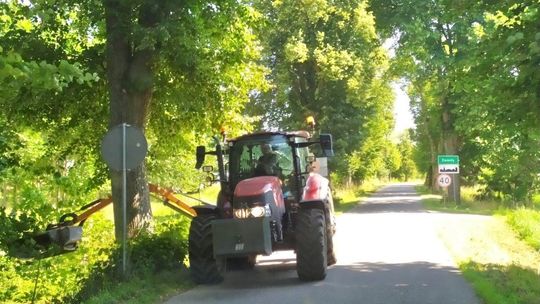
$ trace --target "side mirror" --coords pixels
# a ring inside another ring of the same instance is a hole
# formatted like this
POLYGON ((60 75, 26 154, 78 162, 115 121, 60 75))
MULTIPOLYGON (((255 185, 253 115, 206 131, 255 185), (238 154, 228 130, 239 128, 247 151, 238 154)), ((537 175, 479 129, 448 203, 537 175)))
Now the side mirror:
POLYGON ((206 153, 205 148, 204 146, 197 146, 196 151, 196 164, 195 168, 199 170, 204 162, 206 153))
POLYGON ((320 134, 320 140, 319 138, 320 143, 323 153, 326 157, 329 157, 334 156, 332 139, 332 135, 330 134, 320 134))

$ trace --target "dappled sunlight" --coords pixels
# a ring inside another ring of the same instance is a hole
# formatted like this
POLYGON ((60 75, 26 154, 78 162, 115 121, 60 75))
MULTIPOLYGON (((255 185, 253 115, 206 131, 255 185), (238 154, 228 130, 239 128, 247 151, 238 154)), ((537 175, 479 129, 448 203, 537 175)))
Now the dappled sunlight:
POLYGON ((296 259, 293 251, 276 252, 269 256, 259 256, 253 269, 227 272, 223 283, 216 286, 200 286, 193 290, 178 296, 167 303, 268 303, 272 302, 287 303, 370 303, 412 303, 416 304, 431 303, 460 303, 473 304, 479 302, 471 289, 462 277, 460 272, 444 245, 440 240, 434 228, 441 214, 426 213, 420 204, 412 186, 394 186, 382 188, 378 194, 337 218, 337 231, 334 237, 334 246, 338 263, 329 267, 326 278, 322 281, 306 282, 299 280, 296 271, 296 259))
POLYGON ((438 234, 458 261, 469 261, 484 264, 491 264, 504 266, 514 265, 540 272, 540 252, 535 251, 523 241, 519 239, 508 225, 504 221, 503 217, 494 217, 478 215, 454 215, 452 216, 439 217, 436 227, 438 234))
POLYGON ((345 265, 341 264, 329 267, 327 278, 323 281, 303 282, 297 279, 293 252, 288 252, 290 259, 266 257, 259 261, 253 270, 236 271, 227 273, 224 283, 216 286, 200 286, 192 292, 188 292, 179 297, 179 302, 168 303, 195 303, 200 300, 209 303, 243 301, 250 298, 257 303, 267 302, 254 300, 271 298, 275 301, 279 301, 293 294, 302 299, 301 303, 356 303, 360 299, 377 299, 377 303, 444 303, 445 298, 452 299, 451 303, 477 303, 473 293, 456 292, 455 287, 467 284, 461 278, 456 268, 422 261, 392 264, 388 263, 373 263, 361 262, 345 265), (283 264, 292 266, 287 269, 279 266, 283 264), (273 290, 279 287, 281 292, 277 293, 273 290))

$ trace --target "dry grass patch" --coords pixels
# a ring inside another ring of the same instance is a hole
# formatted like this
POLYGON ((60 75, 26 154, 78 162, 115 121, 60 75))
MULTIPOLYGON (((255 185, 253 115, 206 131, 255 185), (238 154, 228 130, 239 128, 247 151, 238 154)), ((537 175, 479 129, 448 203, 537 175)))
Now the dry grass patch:
POLYGON ((505 216, 457 215, 451 216, 441 216, 441 220, 437 224, 438 234, 451 252, 464 275, 474 287, 478 295, 482 297, 487 304, 496 303, 511 303, 540 304, 540 253, 518 237, 511 227, 507 224, 505 216))

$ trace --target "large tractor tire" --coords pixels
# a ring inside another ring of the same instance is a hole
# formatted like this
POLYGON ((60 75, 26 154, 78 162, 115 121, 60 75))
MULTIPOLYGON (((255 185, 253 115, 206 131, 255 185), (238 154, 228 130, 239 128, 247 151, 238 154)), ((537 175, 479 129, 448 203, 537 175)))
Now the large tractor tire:
POLYGON ((300 209, 297 216, 296 239, 296 250, 297 272, 300 279, 306 281, 323 280, 326 276, 328 263, 327 258, 328 249, 327 246, 327 235, 326 222, 323 210, 317 209, 300 209))
POLYGON ((190 271, 193 281, 199 284, 214 284, 223 281, 225 270, 225 259, 221 258, 216 259, 213 255, 212 221, 216 218, 214 215, 200 215, 192 219, 190 228, 189 239, 189 249, 190 271))

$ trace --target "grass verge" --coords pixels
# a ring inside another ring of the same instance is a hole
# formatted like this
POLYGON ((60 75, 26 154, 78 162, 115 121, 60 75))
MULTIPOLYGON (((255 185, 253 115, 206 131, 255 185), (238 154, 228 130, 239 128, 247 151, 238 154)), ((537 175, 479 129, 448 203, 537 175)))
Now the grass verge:
POLYGON ((525 242, 534 248, 540 251, 540 211, 522 208, 518 209, 510 210, 506 212, 507 221, 525 242))
POLYGON ((115 283, 109 285, 97 295, 90 298, 82 303, 89 304, 122 303, 138 303, 142 304, 151 303, 159 303, 165 301, 170 297, 193 287, 194 285, 189 278, 187 270, 182 272, 176 271, 163 271, 158 273, 135 277, 126 282, 115 283))
POLYGON ((502 209, 494 202, 477 202, 465 198, 460 206, 444 205, 441 201, 441 196, 428 194, 421 187, 418 191, 422 193, 424 206, 430 210, 443 211, 447 213, 463 213, 442 217, 437 223, 437 232, 450 251, 464 276, 472 285, 479 297, 487 304, 510 304, 514 303, 533 304, 540 304, 540 251, 540 213, 534 210, 526 209, 502 209), (487 214, 493 216, 481 216, 487 214))
POLYGON ((473 195, 474 189, 468 188, 462 188, 462 197, 461 202, 459 205, 454 202, 446 202, 442 195, 437 193, 433 193, 426 187, 422 185, 416 186, 416 191, 422 196, 422 203, 425 208, 429 210, 448 213, 480 214, 486 215, 490 215, 498 213, 501 210, 496 202, 490 201, 483 201, 475 200, 473 195))

